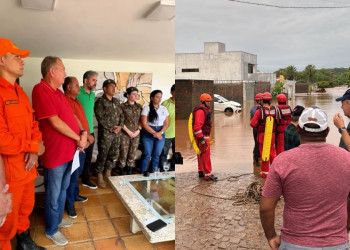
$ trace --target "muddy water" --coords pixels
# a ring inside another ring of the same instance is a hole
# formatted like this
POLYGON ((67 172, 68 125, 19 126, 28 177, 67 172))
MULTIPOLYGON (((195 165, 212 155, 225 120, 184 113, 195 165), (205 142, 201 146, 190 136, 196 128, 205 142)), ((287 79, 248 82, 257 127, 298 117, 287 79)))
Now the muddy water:
MULTIPOLYGON (((243 102, 242 112, 237 114, 226 115, 222 112, 215 112, 214 116, 212 138, 214 142, 211 149, 211 159, 214 172, 249 173, 253 172, 253 159, 252 154, 254 142, 252 135, 252 129, 250 126, 249 111, 255 102, 243 102)), ((337 113, 343 114, 341 107, 341 103, 335 101, 335 98, 342 96, 347 88, 340 88, 328 89, 326 93, 309 95, 303 94, 297 95, 294 100, 288 102, 290 106, 301 105, 305 107, 317 106, 326 111, 328 115, 328 119, 330 132, 327 138, 327 142, 338 146, 340 135, 333 123, 333 116, 337 113)), ((180 151, 184 158, 184 165, 177 165, 176 172, 197 171, 197 162, 196 155, 190 144, 187 127, 188 121, 184 120, 176 120, 176 151, 180 151)), ((344 116, 346 126, 350 120, 344 116)), ((278 104, 274 102, 273 105, 278 104)))

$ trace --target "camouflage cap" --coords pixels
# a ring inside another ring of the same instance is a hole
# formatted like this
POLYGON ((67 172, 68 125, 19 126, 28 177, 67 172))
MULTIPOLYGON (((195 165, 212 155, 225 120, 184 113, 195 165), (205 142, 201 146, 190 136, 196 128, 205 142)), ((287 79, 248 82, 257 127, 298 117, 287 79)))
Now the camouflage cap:
POLYGON ((104 81, 103 84, 103 88, 109 86, 107 85, 112 84, 116 85, 115 81, 112 79, 108 79, 104 81))

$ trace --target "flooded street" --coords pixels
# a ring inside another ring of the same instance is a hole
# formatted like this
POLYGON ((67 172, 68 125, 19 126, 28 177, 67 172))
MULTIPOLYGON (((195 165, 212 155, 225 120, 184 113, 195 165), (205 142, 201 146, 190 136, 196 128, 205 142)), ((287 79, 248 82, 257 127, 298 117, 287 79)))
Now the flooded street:
MULTIPOLYGON (((214 142, 211 149, 211 159, 214 172, 225 172, 242 174, 243 173, 253 173, 253 159, 252 154, 254 143, 252 133, 252 129, 249 124, 250 122, 249 112, 254 103, 253 101, 243 103, 242 108, 242 112, 237 114, 226 115, 222 112, 215 112, 214 115, 212 135, 211 138, 214 142)), ((294 100, 287 102, 292 108, 299 104, 305 107, 317 106, 326 111, 330 128, 330 132, 327 138, 327 142, 336 145, 339 143, 340 135, 337 129, 333 124, 333 117, 336 113, 340 113, 344 118, 346 127, 350 119, 344 117, 340 102, 336 102, 335 99, 343 95, 347 88, 339 87, 338 88, 328 89, 326 93, 309 95, 303 94, 298 94, 294 100)), ((197 160, 196 155, 190 144, 188 133, 188 120, 176 120, 176 151, 180 152, 184 158, 184 165, 177 165, 176 171, 180 172, 197 171, 197 160)), ((275 105, 278 103, 274 100, 272 104, 275 105)))

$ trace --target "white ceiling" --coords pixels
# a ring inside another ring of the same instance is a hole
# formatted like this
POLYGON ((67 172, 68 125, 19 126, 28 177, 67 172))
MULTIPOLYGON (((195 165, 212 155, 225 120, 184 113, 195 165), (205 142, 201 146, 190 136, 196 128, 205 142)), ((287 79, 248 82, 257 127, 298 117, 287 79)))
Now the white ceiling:
POLYGON ((175 17, 169 21, 146 20, 145 16, 160 0, 57 0, 55 11, 44 11, 24 9, 21 7, 20 0, 1 0, 0 11, 0 37, 10 38, 18 47, 31 50, 31 57, 43 57, 51 55, 67 59, 106 60, 140 62, 163 63, 175 63, 175 17))

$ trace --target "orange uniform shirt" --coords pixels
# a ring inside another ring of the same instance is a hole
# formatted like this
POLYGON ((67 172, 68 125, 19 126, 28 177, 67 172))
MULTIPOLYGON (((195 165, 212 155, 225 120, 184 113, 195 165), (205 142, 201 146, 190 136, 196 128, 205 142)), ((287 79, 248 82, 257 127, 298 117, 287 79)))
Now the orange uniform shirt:
POLYGON ((30 104, 29 98, 28 97, 20 86, 16 82, 14 85, 6 81, 4 78, 0 77, 0 153, 3 159, 5 167, 6 181, 7 182, 22 184, 34 180, 37 175, 36 168, 32 168, 30 171, 26 171, 24 158, 26 152, 33 153, 37 153, 39 149, 39 145, 38 143, 42 141, 42 135, 39 129, 38 123, 34 118, 34 111, 30 104))

